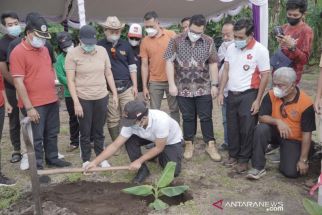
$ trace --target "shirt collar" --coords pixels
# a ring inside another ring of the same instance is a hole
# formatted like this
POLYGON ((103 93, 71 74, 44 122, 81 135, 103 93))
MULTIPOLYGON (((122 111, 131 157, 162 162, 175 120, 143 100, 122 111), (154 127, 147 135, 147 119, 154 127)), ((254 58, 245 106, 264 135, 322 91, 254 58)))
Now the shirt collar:
POLYGON ((256 42, 256 41, 253 37, 252 40, 247 44, 246 49, 251 49, 255 46, 256 42))

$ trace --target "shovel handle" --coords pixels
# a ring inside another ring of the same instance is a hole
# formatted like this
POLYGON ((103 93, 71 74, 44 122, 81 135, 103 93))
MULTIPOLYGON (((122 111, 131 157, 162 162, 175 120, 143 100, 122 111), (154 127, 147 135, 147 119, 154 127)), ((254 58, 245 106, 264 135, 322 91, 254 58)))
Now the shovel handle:
MULTIPOLYGON (((39 176, 44 175, 60 174, 69 173, 80 173, 84 172, 84 169, 82 168, 58 168, 56 169, 50 169, 42 170, 38 170, 37 173, 39 176)), ((102 172, 106 171, 123 170, 129 170, 129 166, 116 166, 114 167, 106 167, 104 168, 96 167, 88 170, 87 172, 102 172)))

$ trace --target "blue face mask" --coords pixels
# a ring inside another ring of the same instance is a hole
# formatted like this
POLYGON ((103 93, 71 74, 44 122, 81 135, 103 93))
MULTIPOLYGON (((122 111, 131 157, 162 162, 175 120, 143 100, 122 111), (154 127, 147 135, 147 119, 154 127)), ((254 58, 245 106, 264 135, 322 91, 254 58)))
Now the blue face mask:
POLYGON ((81 46, 84 51, 88 53, 92 52, 95 48, 95 44, 93 45, 91 45, 81 44, 81 46))
POLYGON ((14 37, 18 37, 20 35, 21 31, 21 26, 19 25, 15 25, 7 28, 8 34, 14 37))
POLYGON ((46 39, 40 38, 35 36, 34 35, 32 40, 29 39, 30 44, 35 48, 40 48, 44 46, 46 42, 46 39))
POLYGON ((235 42, 235 47, 241 49, 245 48, 247 44, 247 40, 246 39, 244 40, 237 40, 233 41, 235 42))

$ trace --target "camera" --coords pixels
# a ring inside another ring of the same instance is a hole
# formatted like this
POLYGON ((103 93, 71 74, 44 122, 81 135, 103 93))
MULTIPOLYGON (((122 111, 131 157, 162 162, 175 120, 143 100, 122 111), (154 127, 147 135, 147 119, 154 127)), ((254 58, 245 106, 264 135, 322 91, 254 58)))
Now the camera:
POLYGON ((281 26, 276 26, 275 28, 274 26, 273 33, 274 35, 278 37, 284 36, 284 34, 283 30, 281 26))

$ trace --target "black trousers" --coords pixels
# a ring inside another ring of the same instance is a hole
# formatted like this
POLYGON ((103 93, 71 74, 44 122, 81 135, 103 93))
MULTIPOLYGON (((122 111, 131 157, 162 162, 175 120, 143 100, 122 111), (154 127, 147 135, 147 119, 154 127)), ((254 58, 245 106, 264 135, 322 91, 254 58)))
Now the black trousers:
POLYGON ((21 147, 20 136, 20 126, 19 109, 17 105, 16 91, 15 89, 7 88, 6 89, 6 96, 7 94, 8 101, 12 107, 13 108, 11 113, 8 114, 9 118, 9 128, 10 138, 14 151, 20 151, 21 147))
POLYGON ((104 134, 104 127, 106 120, 108 100, 108 96, 104 97, 104 98, 96 100, 84 100, 79 98, 80 103, 83 109, 84 114, 83 118, 78 118, 79 121, 80 137, 81 154, 83 162, 90 161, 91 155, 91 135, 94 142, 94 150, 96 155, 99 155, 103 150, 105 137, 104 134))
POLYGON ((298 177, 299 175, 297 171, 297 163, 299 160, 301 152, 301 141, 282 139, 279 134, 276 128, 267 124, 261 123, 256 126, 254 134, 253 154, 252 159, 252 166, 256 169, 260 170, 264 168, 266 163, 265 154, 265 150, 268 144, 272 143, 280 145, 280 164, 279 169, 281 173, 287 177, 294 178, 298 177))
POLYGON ((65 101, 67 110, 69 115, 69 119, 70 137, 70 145, 79 146, 79 137, 80 139, 79 130, 79 125, 77 117, 75 114, 74 105, 73 99, 70 97, 65 97, 65 101))
MULTIPOLYGON (((0 144, 1 142, 2 136, 3 126, 4 124, 5 110, 3 105, 1 108, 0 106, 0 144)), ((1 151, 2 147, 0 145, 0 176, 1 174, 1 151)))
MULTIPOLYGON (((166 145, 164 149, 158 156, 159 164, 164 168, 169 161, 172 161, 176 163, 175 177, 176 177, 180 174, 181 170, 181 162, 183 154, 183 146, 182 142, 181 142, 171 145, 166 145)), ((127 141, 125 144, 128 155, 131 161, 132 162, 136 160, 142 156, 141 147, 142 146, 151 143, 151 141, 141 138, 140 137, 136 135, 132 135, 127 141)), ((141 165, 146 168, 147 168, 146 164, 144 163, 141 165)))
POLYGON ((43 168, 43 155, 45 151, 45 155, 46 161, 53 163, 58 159, 58 149, 57 144, 58 140, 58 136, 60 128, 59 111, 59 105, 57 101, 53 103, 41 106, 35 107, 40 116, 39 123, 31 123, 33 135, 34 147, 36 158, 37 164, 37 168, 43 168))
POLYGON ((228 140, 229 144, 228 148, 230 157, 237 159, 239 163, 247 163, 251 157, 253 140, 253 135, 254 129, 258 121, 257 115, 253 116, 251 114, 251 107, 257 96, 257 90, 249 90, 236 96, 231 92, 228 93, 227 108, 226 113, 228 140))
POLYGON ((204 142, 207 143, 216 139, 214 137, 213 124, 212 117, 213 103, 211 95, 204 95, 206 96, 190 97, 185 97, 177 96, 177 99, 180 111, 181 111, 183 120, 183 130, 184 140, 189 141, 193 141, 195 134, 197 126, 197 115, 199 116, 201 128, 202 133, 204 142))

